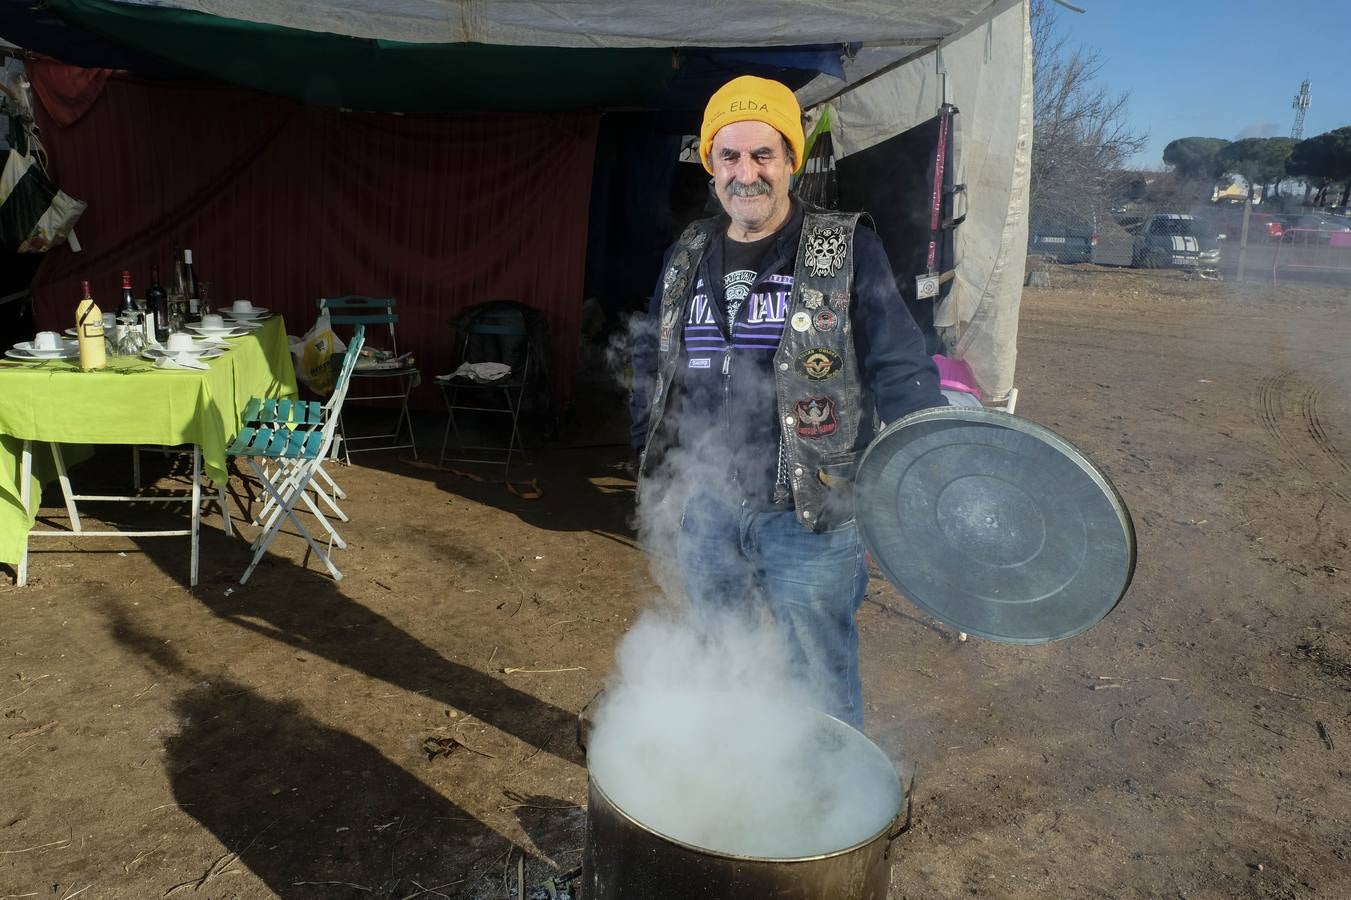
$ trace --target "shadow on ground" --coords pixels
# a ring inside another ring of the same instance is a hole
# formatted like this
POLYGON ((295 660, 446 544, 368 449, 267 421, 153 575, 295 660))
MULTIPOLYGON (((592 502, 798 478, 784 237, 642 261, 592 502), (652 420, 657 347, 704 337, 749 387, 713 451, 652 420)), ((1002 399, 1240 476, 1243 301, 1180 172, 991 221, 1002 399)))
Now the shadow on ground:
POLYGON ((434 791, 363 741, 315 721, 295 704, 270 700, 229 679, 208 680, 183 662, 165 641, 139 629, 120 609, 110 610, 113 636, 158 671, 188 686, 172 704, 180 729, 165 741, 165 767, 174 798, 186 813, 215 835, 227 850, 194 878, 168 889, 226 897, 232 867, 242 864, 264 881, 277 897, 291 898, 404 897, 430 888, 457 894, 453 886, 469 881, 488 859, 502 859, 510 842, 434 791))

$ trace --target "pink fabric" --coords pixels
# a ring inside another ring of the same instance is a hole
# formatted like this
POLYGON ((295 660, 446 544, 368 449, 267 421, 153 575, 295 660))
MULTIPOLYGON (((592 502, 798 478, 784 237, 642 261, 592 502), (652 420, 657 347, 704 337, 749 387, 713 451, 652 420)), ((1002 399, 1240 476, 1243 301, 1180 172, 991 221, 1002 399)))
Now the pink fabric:
POLYGON ((289 332, 302 335, 317 316, 317 298, 347 294, 395 297, 400 350, 412 350, 425 378, 414 399, 420 407, 442 405, 431 376, 451 371, 456 363, 451 321, 457 310, 486 300, 513 299, 545 312, 550 327, 555 392, 565 405, 571 399, 580 327, 588 207, 598 116, 591 114, 431 117, 339 112, 232 88, 145 82, 114 74, 84 116, 64 126, 55 116, 42 125, 56 184, 90 205, 77 229, 83 252, 57 251, 41 267, 33 288, 40 328, 67 326, 79 297, 79 281, 87 277, 104 310, 115 306, 122 269, 130 269, 139 296, 156 262, 167 279, 174 243, 193 249, 198 278, 211 282, 216 307, 240 296, 286 315, 289 332))
POLYGON ((972 394, 978 398, 982 396, 975 379, 971 367, 965 360, 949 358, 941 355, 934 355, 933 359, 937 365, 940 377, 940 387, 944 389, 964 392, 972 394))

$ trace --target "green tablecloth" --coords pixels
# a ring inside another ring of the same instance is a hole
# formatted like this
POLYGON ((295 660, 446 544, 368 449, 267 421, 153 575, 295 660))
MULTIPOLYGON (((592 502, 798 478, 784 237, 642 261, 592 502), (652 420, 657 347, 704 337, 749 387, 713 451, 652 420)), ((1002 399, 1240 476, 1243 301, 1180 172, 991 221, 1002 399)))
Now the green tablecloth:
MULTIPOLYGON (((79 445, 175 445, 189 443, 201 446, 206 475, 219 484, 227 477, 225 449, 240 427, 243 410, 251 397, 295 397, 298 391, 283 318, 275 315, 255 334, 228 342, 232 349, 210 362, 210 370, 156 370, 150 360, 109 356, 107 370, 81 372, 76 361, 51 361, 38 364, 0 360, 0 562, 18 564, 35 518, 20 503, 19 468, 23 440, 79 445)), ((51 462, 49 453, 35 453, 34 497, 51 473, 48 464, 38 470, 37 461, 51 462)))

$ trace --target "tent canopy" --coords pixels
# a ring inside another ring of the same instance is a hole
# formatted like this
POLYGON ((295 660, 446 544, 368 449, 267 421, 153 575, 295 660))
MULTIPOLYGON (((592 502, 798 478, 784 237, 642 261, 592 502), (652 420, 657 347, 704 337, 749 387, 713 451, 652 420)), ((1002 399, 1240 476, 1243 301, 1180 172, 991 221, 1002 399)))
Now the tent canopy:
POLYGON ((123 0, 119 5, 158 10, 193 11, 252 23, 373 40, 415 43, 471 43, 542 47, 603 48, 741 47, 789 46, 866 40, 870 44, 934 44, 960 30, 991 5, 990 0, 859 0, 844 3, 815 0, 758 0, 675 2, 665 0, 400 0, 123 0))

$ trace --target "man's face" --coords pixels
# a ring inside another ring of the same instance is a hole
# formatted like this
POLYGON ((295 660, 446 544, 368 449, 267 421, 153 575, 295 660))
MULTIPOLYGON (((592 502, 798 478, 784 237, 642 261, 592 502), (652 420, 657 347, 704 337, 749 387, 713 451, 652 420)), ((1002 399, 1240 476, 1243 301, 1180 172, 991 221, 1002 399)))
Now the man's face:
POLYGON ((710 159, 714 172, 716 192, 723 207, 735 226, 733 237, 761 238, 776 229, 786 220, 790 208, 789 189, 793 166, 783 138, 778 131, 766 123, 755 121, 745 121, 728 124, 715 134, 710 159))

